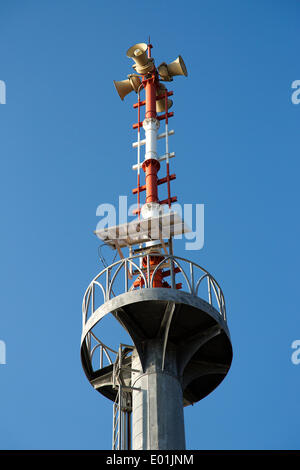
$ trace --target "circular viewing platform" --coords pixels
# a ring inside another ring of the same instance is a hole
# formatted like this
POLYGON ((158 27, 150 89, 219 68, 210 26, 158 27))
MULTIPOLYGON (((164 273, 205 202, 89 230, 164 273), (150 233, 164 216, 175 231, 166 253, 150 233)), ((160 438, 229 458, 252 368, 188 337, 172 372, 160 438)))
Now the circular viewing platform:
POLYGON ((178 373, 182 387, 185 406, 196 402, 203 398, 216 388, 226 375, 230 367, 232 359, 232 350, 226 315, 225 299, 220 286, 211 274, 199 265, 183 258, 170 255, 159 255, 159 262, 153 266, 153 257, 157 254, 141 254, 119 260, 101 271, 92 281, 85 292, 82 307, 83 319, 81 345, 81 354, 82 364, 87 377, 94 388, 111 400, 116 400, 117 390, 114 381, 114 367, 120 359, 120 351, 100 339, 101 322, 108 314, 112 315, 127 332, 133 343, 123 349, 123 360, 129 369, 124 375, 124 382, 129 390, 131 377, 130 370, 132 349, 136 348, 143 367, 143 349, 146 341, 161 338, 165 351, 169 343, 177 352, 178 373), (154 287, 156 276, 162 271, 170 280, 168 287, 154 287))

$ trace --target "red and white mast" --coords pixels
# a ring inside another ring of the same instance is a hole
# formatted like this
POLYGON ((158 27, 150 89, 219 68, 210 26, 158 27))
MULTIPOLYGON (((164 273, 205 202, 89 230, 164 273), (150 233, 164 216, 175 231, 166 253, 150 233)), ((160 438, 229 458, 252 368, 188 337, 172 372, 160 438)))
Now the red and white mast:
MULTIPOLYGON (((156 68, 151 52, 152 46, 149 40, 149 44, 139 43, 128 49, 127 56, 135 61, 133 67, 137 73, 128 75, 128 79, 114 83, 117 90, 122 100, 129 93, 134 90, 138 95, 138 102, 132 106, 138 111, 138 121, 132 126, 138 131, 137 141, 133 143, 133 147, 137 148, 137 164, 132 166, 137 172, 137 187, 133 189, 133 194, 137 194, 137 208, 133 213, 138 215, 139 220, 147 220, 157 226, 157 221, 164 215, 164 206, 171 208, 172 203, 177 202, 177 196, 171 196, 171 189, 170 182, 176 178, 176 174, 170 174, 169 161, 175 154, 169 152, 169 136, 174 134, 174 131, 168 129, 168 120, 175 114, 168 111, 173 103, 169 98, 174 93, 166 89, 162 82, 172 81, 175 75, 187 75, 185 64, 180 56, 175 61, 168 65, 164 62, 156 68), (167 184, 167 199, 159 199, 158 185, 167 184), (157 141, 165 138, 165 154, 158 156, 157 141), (166 162, 166 176, 158 179, 158 174, 162 162, 166 162), (160 121, 165 121, 165 132, 158 134, 160 121), (142 90, 145 90, 145 99, 141 101, 140 96, 142 90), (141 169, 144 173, 144 184, 141 184, 141 169), (141 140, 141 127, 144 131, 146 137, 141 140), (145 192, 144 204, 141 203, 141 194, 145 192), (141 162, 141 151, 144 147, 144 160, 141 162), (144 118, 142 121, 141 114, 144 109, 144 118)), ((172 237, 175 233, 171 228, 170 223, 166 219, 165 228, 168 224, 169 234, 165 237, 166 229, 163 235, 161 228, 161 221, 159 220, 159 234, 155 236, 152 231, 147 239, 130 241, 128 243, 131 254, 133 245, 139 242, 140 250, 143 244, 145 254, 152 253, 151 259, 154 271, 156 265, 161 261, 159 255, 162 251, 172 254, 172 237)), ((170 287, 168 283, 162 280, 164 276, 162 270, 158 270, 154 282, 155 287, 170 287)), ((138 287, 142 280, 138 278, 135 282, 135 287, 138 287)), ((119 241, 115 240, 115 246, 118 250, 119 241)))
MULTIPOLYGON (((132 127, 138 128, 138 142, 136 143, 138 147, 138 187, 133 191, 138 193, 138 208, 137 212, 139 212, 139 193, 144 190, 146 191, 145 203, 141 210, 143 218, 156 217, 162 214, 161 205, 167 203, 171 208, 171 203, 176 201, 176 197, 171 200, 170 193, 170 180, 175 178, 174 174, 170 179, 169 170, 169 160, 168 137, 175 132, 168 133, 168 118, 174 115, 168 112, 168 108, 172 105, 172 101, 167 98, 173 94, 173 92, 168 92, 164 86, 160 83, 159 74, 152 61, 151 54, 152 45, 138 44, 130 48, 127 54, 135 60, 139 51, 139 47, 143 46, 143 50, 147 47, 148 70, 142 77, 141 87, 145 88, 145 101, 139 101, 133 106, 138 108, 138 123, 132 127), (159 201, 158 194, 158 185, 167 183, 168 187, 168 201, 159 201), (145 138, 142 145, 145 145, 145 159, 140 167, 140 154, 139 150, 141 145, 140 137, 140 131, 141 125, 144 129, 145 133, 145 138), (158 158, 157 149, 157 142, 158 138, 166 138, 166 152, 164 156, 158 158), (166 179, 158 180, 157 175, 160 168, 160 160, 167 160, 167 174, 166 179), (139 184, 139 173, 141 166, 145 174, 145 185, 141 187, 139 184), (161 120, 165 120, 166 132, 158 136, 158 131, 161 120), (140 108, 145 105, 145 118, 143 122, 140 121, 140 108), (158 112, 163 112, 163 114, 158 115, 158 112), (132 54, 134 47, 136 48, 132 54)), ((141 67, 135 63, 134 68, 138 71, 142 72, 145 65, 141 67)), ((145 51, 143 59, 145 60, 145 51)))

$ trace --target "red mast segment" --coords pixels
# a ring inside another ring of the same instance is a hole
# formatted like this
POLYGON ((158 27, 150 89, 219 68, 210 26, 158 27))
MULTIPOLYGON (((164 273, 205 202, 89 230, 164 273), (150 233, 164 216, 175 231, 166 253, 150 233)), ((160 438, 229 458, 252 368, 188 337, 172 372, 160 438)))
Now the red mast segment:
POLYGON ((146 105, 145 118, 152 118, 157 119, 156 106, 156 89, 157 87, 154 73, 151 78, 145 79, 144 78, 143 83, 145 90, 146 105))

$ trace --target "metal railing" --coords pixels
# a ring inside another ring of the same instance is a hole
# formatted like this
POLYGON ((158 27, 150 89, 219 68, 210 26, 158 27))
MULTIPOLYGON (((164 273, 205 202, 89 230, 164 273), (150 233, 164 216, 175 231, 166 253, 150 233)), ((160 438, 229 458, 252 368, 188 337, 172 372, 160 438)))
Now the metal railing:
MULTIPOLYGON (((198 264, 181 257, 170 255, 156 254, 153 253, 149 254, 140 254, 120 260, 103 269, 91 282, 84 295, 82 307, 83 319, 83 328, 87 321, 102 304, 119 295, 139 288, 153 288, 153 282, 158 271, 164 269, 168 270, 171 288, 176 289, 176 283, 174 279, 182 281, 182 285, 181 290, 204 299, 218 311, 222 318, 226 321, 226 311, 224 295, 218 283, 210 273, 198 264), (139 287, 134 286, 134 282, 138 277, 141 281, 139 287), (159 256, 159 260, 158 264, 153 263, 153 257, 159 256)), ((117 351, 107 346, 90 330, 86 338, 86 342, 90 357, 91 362, 96 351, 98 350, 100 354, 99 360, 100 366, 100 370, 105 364, 113 364, 117 355, 117 351)))

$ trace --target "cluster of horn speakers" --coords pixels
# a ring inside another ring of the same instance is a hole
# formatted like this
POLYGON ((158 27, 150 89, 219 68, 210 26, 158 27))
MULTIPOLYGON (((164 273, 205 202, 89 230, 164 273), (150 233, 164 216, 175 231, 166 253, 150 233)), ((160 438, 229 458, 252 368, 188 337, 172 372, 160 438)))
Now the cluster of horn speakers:
MULTIPOLYGON (((127 50, 127 57, 133 59, 135 63, 133 67, 138 74, 145 75, 154 71, 155 70, 154 59, 148 56, 147 53, 148 46, 144 43, 138 43, 127 50)), ((172 81, 174 76, 182 75, 187 77, 187 69, 181 56, 178 56, 176 60, 168 64, 164 62, 159 65, 157 69, 161 81, 172 81)), ((118 81, 114 81, 115 87, 122 101, 129 93, 133 91, 138 92, 139 88, 142 83, 139 75, 134 74, 130 74, 126 80, 118 81)), ((165 99, 157 100, 156 107, 156 112, 165 112, 165 99)), ((164 94, 165 89, 164 85, 160 83, 157 89, 157 96, 164 94)), ((168 99, 168 109, 172 106, 173 102, 168 99)))

